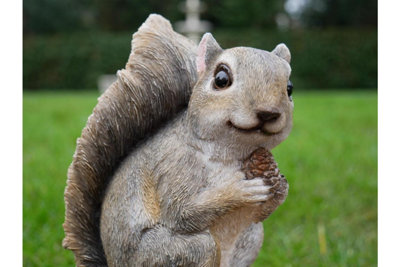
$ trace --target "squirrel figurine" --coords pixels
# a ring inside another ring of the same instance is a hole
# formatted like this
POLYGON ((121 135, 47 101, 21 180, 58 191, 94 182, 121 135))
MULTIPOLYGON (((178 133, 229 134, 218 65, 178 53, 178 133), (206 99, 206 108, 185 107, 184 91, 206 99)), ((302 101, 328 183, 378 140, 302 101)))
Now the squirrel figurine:
POLYGON ((124 69, 117 72, 118 79, 101 95, 78 141, 72 164, 69 168, 65 197, 66 209, 63 246, 75 253, 76 266, 248 266, 255 260, 263 242, 263 221, 285 200, 288 188, 287 182, 268 151, 286 139, 292 127, 293 102, 291 98, 290 67, 290 52, 284 44, 280 44, 271 52, 245 47, 239 47, 223 50, 210 33, 205 33, 198 45, 173 30, 169 21, 152 13, 133 36, 131 53, 124 69))

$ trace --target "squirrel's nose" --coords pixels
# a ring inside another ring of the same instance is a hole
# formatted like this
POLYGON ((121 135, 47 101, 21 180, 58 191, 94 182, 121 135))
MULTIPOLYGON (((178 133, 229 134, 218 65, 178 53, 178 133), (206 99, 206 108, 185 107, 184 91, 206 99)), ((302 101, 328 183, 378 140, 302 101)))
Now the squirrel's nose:
POLYGON ((261 110, 263 111, 258 111, 257 114, 258 119, 265 123, 269 123, 274 122, 279 118, 281 114, 279 112, 275 111, 271 111, 261 110))

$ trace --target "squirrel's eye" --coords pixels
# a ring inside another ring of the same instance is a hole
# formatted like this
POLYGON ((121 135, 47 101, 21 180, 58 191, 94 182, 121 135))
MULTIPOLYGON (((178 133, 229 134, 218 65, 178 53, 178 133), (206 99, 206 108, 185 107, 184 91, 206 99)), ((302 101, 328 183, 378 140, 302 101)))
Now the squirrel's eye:
POLYGON ((218 90, 225 89, 229 87, 232 83, 232 80, 230 75, 230 71, 228 67, 226 65, 222 64, 217 67, 217 68, 214 75, 214 88, 218 90))
POLYGON ((291 101, 291 97, 293 90, 293 85, 291 81, 289 79, 287 86, 287 92, 290 99, 291 101))

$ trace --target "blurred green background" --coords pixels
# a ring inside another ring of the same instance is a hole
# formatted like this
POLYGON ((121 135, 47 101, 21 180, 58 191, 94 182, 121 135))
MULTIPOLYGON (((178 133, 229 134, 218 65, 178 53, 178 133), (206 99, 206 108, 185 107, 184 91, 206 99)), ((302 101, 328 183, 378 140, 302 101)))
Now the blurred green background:
MULTIPOLYGON (((206 0, 207 8, 200 17, 213 23, 212 33, 224 49, 234 46, 249 46, 271 50, 279 43, 286 42, 292 54, 292 81, 295 86, 293 98, 295 103, 294 128, 288 139, 273 151, 282 172, 287 176, 290 186, 289 196, 284 204, 264 222, 265 230, 264 245, 254 266, 377 266, 377 1, 363 0, 257 0, 206 0)), ((160 13, 174 23, 185 18, 177 6, 184 1, 172 0, 117 0, 113 1, 99 0, 24 0, 23 84, 24 88, 23 111, 23 179, 23 244, 24 266, 74 266, 73 253, 62 248, 64 212, 63 192, 66 184, 66 173, 74 152, 76 140, 98 100, 97 79, 101 74, 112 74, 124 67, 130 51, 131 36, 150 13, 160 13)))

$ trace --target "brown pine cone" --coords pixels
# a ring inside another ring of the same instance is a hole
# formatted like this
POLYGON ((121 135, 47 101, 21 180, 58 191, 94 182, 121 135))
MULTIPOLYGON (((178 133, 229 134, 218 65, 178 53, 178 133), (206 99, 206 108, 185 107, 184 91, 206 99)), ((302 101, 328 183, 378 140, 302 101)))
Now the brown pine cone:
POLYGON ((277 164, 274 159, 272 154, 267 150, 263 148, 259 148, 253 152, 250 157, 244 160, 242 170, 245 174, 247 179, 252 179, 258 177, 264 178, 266 185, 273 185, 275 179, 270 178, 281 176, 278 169, 277 164))
POLYGON ((272 187, 271 188, 269 193, 273 196, 264 203, 261 207, 254 215, 256 221, 262 221, 269 217, 269 216, 277 207, 283 203, 286 198, 288 191, 288 184, 286 178, 280 172, 274 159, 272 154, 267 150, 263 148, 257 148, 243 163, 242 170, 245 174, 247 179, 252 179, 258 177, 263 178, 265 184, 272 187))

